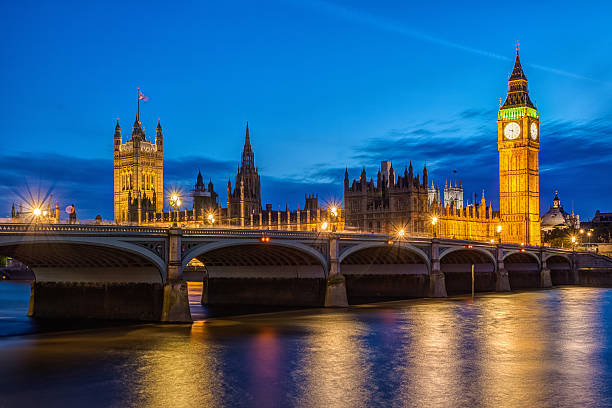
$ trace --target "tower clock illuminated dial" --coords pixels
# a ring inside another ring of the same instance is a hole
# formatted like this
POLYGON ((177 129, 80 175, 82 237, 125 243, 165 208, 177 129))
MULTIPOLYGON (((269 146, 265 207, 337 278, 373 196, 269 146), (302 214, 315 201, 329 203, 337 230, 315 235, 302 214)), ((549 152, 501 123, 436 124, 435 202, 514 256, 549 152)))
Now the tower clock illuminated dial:
POLYGON ((513 140, 517 138, 520 134, 521 129, 519 124, 515 122, 510 122, 505 126, 504 131, 504 136, 508 139, 513 140))
POLYGON ((530 127, 530 135, 533 140, 536 140, 538 136, 538 128, 536 124, 537 123, 532 123, 530 127))

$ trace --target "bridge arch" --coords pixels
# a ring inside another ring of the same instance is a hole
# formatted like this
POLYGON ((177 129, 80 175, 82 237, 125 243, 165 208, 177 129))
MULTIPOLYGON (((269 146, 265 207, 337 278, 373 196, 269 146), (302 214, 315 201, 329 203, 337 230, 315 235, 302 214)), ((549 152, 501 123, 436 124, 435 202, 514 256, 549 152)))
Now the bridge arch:
POLYGON ((431 267, 428 255, 422 250, 408 243, 398 242, 391 244, 385 242, 367 242, 351 246, 340 253, 338 260, 340 271, 346 281, 347 296, 349 304, 395 299, 401 299, 428 296, 429 274, 431 267))
POLYGON ((496 281, 497 262, 495 256, 487 248, 475 247, 470 248, 463 246, 454 246, 445 249, 440 255, 440 268, 445 277, 446 290, 449 295, 453 295, 471 292, 472 279, 471 274, 471 266, 474 265, 474 287, 475 291, 495 291, 496 281))
POLYGON ((338 263, 341 264, 345 259, 358 252, 370 249, 381 248, 396 250, 400 252, 406 251, 419 257, 427 267, 427 271, 429 272, 431 265, 429 257, 424 251, 408 243, 399 243, 390 245, 386 242, 368 242, 355 245, 343 251, 338 258, 338 263))
POLYGON ((541 266, 541 262, 539 257, 536 253, 528 251, 515 250, 507 253, 503 256, 504 267, 508 274, 508 280, 512 289, 520 289, 537 288, 542 287, 541 266))
POLYGON ((535 253, 529 251, 525 251, 523 252, 519 250, 515 250, 517 251, 512 251, 505 254, 504 254, 503 258, 504 262, 505 262, 507 258, 514 256, 521 255, 526 257, 531 258, 532 261, 536 261, 539 267, 541 264, 540 257, 535 253))
MULTIPOLYGON (((285 256, 284 262, 288 260, 286 256, 294 256, 294 264, 299 264, 299 262, 309 261, 308 258, 312 258, 317 260, 322 268, 325 276, 327 276, 329 268, 327 258, 320 252, 314 248, 299 242, 284 240, 273 240, 269 242, 263 243, 258 239, 232 239, 200 244, 188 250, 182 257, 182 264, 184 268, 192 259, 202 257, 215 252, 223 252, 227 255, 235 255, 225 249, 233 249, 237 251, 246 247, 255 247, 260 249, 267 248, 272 248, 287 249, 285 256)), ((256 255, 251 251, 249 255, 255 256, 257 260, 263 261, 263 265, 267 261, 271 264, 275 264, 273 260, 269 259, 269 255, 279 255, 279 252, 274 251, 274 254, 268 254, 256 255)), ((233 262, 229 261, 226 266, 231 266, 233 262)), ((214 261, 220 261, 219 255, 214 261)), ((240 266, 238 262, 234 263, 240 266)))
POLYGON ((577 283, 572 270, 572 261, 568 255, 560 253, 548 254, 545 259, 546 263, 546 267, 550 270, 551 281, 552 285, 560 285, 573 284, 577 283))
POLYGON ((241 304, 272 306, 324 306, 326 286, 329 267, 326 257, 316 249, 300 242, 273 238, 267 242, 261 242, 260 238, 242 239, 228 239, 196 245, 183 255, 181 264, 185 265, 195 257, 205 265, 206 271, 204 278, 201 303, 208 305, 241 304))
MULTIPOLYGON (((67 267, 84 271, 98 268, 98 273, 104 268, 119 268, 132 267, 144 269, 148 269, 147 276, 129 277, 130 271, 126 271, 126 279, 165 282, 167 278, 167 268, 166 263, 162 258, 146 248, 137 244, 115 239, 102 237, 66 236, 48 236, 7 237, 0 238, 0 254, 14 258, 33 268, 37 279, 42 276, 41 271, 47 269, 67 267)), ((85 275, 81 278, 85 281, 97 278, 85 275)), ((104 280, 104 275, 98 277, 104 280)))

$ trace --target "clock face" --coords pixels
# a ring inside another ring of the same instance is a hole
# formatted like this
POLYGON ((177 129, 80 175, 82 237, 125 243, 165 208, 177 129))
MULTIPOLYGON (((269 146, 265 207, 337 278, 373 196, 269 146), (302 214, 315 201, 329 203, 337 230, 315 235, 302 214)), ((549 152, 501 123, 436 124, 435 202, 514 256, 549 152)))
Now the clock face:
POLYGON ((530 127, 530 135, 533 140, 537 140, 538 134, 538 128, 536 124, 537 123, 532 123, 530 127))
POLYGON ((504 136, 508 139, 512 140, 517 138, 520 134, 521 129, 519 124, 515 122, 510 122, 505 126, 504 131, 504 136))

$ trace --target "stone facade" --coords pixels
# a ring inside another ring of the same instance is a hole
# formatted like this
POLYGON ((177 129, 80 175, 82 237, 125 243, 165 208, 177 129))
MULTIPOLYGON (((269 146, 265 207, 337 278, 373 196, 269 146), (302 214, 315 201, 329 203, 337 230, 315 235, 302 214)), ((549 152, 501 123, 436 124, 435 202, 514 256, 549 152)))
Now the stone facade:
POLYGON ((515 65, 509 80, 508 92, 505 102, 501 107, 498 116, 498 136, 500 195, 500 213, 503 226, 502 235, 503 240, 509 242, 523 242, 530 245, 540 245, 539 190, 539 116, 536 108, 532 103, 529 97, 526 77, 521 66, 517 47, 515 65))
POLYGON ((373 179, 367 180, 365 168, 361 172, 360 179, 349 183, 348 169, 345 173, 344 187, 345 222, 347 227, 363 231, 379 233, 394 233, 401 229, 412 235, 424 233, 429 229, 429 206, 428 202, 429 194, 427 170, 425 165, 423 172, 423 179, 421 183, 419 174, 414 175, 412 163, 404 172, 403 176, 396 176, 390 161, 383 161, 378 172, 376 184, 373 179))
POLYGON ((118 118, 115 129, 114 142, 114 214, 115 222, 141 223, 147 219, 155 218, 155 214, 163 212, 163 140, 161 124, 158 119, 155 138, 153 142, 147 140, 138 117, 137 116, 133 126, 132 137, 126 143, 122 142, 121 130, 118 118))

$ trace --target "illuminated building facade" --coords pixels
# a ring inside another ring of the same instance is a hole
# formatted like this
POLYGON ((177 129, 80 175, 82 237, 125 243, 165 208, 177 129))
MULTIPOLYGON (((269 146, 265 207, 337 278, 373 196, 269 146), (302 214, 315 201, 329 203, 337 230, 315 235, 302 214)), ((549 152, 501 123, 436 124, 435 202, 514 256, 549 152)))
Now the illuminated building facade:
POLYGON ((476 200, 464 208, 462 183, 445 185, 443 203, 435 186, 427 187, 428 181, 426 167, 423 172, 423 184, 412 173, 412 168, 395 181, 395 174, 390 166, 390 162, 382 162, 377 182, 367 181, 364 169, 359 180, 349 185, 348 173, 345 173, 344 188, 344 197, 347 226, 364 231, 394 233, 401 229, 410 234, 415 235, 436 233, 438 237, 487 241, 501 239, 505 242, 521 243, 528 245, 540 245, 539 190, 539 115, 528 95, 527 80, 521 66, 517 47, 516 61, 509 82, 507 97, 499 112, 498 121, 499 176, 500 184, 500 212, 493 211, 491 205, 487 206, 483 193, 479 204, 476 200), (501 235, 496 229, 501 225, 501 235))
POLYGON ((214 191, 214 187, 212 181, 209 181, 208 186, 204 186, 203 177, 199 170, 194 187, 191 193, 191 196, 193 200, 192 215, 195 219, 201 221, 207 219, 211 215, 216 218, 218 207, 218 194, 214 191))
POLYGON ((425 233, 429 220, 429 194, 427 168, 424 166, 422 183, 418 174, 414 175, 412 164, 404 170, 404 174, 397 177, 390 161, 382 161, 377 176, 376 184, 371 178, 368 182, 365 168, 361 171, 360 179, 349 182, 348 169, 345 173, 344 186, 345 221, 347 227, 375 233, 392 233, 400 229, 404 229, 406 233, 413 234, 425 233))
POLYGON ((155 214, 163 212, 163 140, 162 129, 159 119, 157 125, 155 138, 153 142, 146 140, 145 134, 137 115, 133 128, 131 139, 123 143, 120 125, 118 120, 115 128, 114 141, 114 214, 115 222, 143 223, 148 219, 155 219, 155 214))
POLYGON ((228 218, 230 219, 231 224, 243 226, 247 225, 251 217, 258 218, 262 211, 261 198, 260 177, 257 169, 254 164, 254 153, 251 146, 248 124, 247 121, 246 130, 245 141, 241 159, 241 164, 235 179, 234 191, 232 192, 231 178, 228 182, 227 191, 228 196, 227 205, 228 218))
POLYGON ((515 65, 508 81, 508 91, 507 96, 498 114, 498 132, 500 207, 500 215, 503 226, 502 237, 504 241, 513 242, 523 242, 530 245, 540 245, 539 188, 539 117, 536 107, 532 104, 528 92, 526 77, 522 69, 517 45, 515 65))

